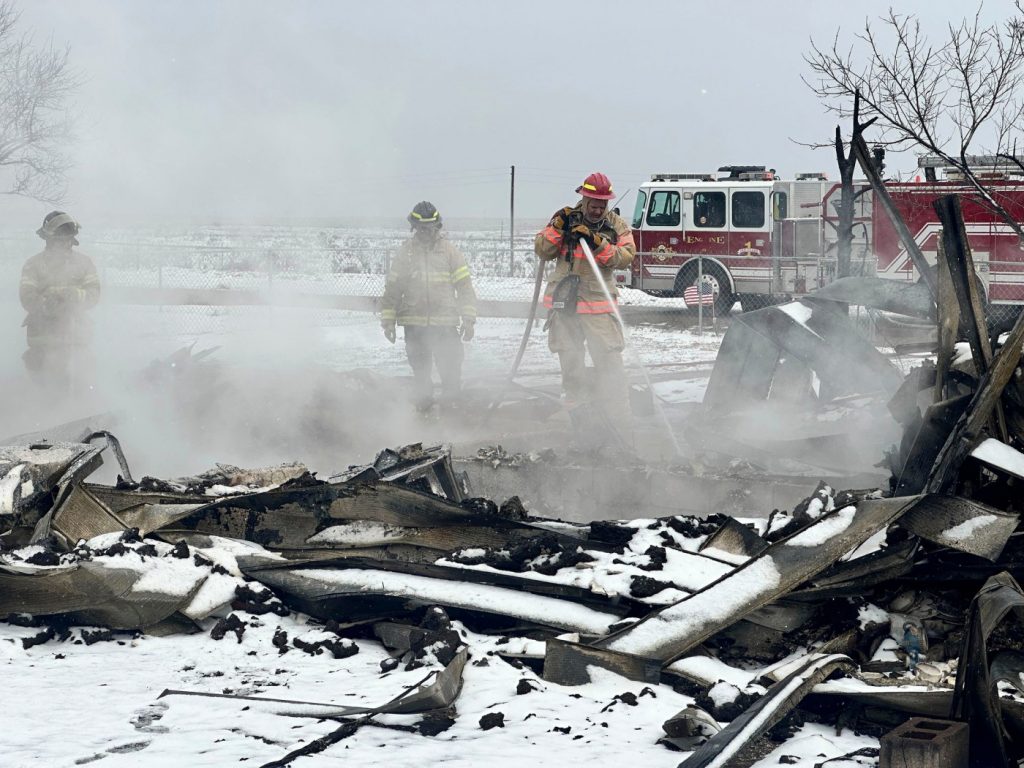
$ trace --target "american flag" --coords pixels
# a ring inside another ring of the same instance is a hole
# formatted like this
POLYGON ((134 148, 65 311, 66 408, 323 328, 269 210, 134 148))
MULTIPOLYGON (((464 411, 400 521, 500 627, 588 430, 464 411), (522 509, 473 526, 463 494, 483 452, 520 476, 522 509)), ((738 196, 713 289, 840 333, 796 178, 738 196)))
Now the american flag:
POLYGON ((694 307, 699 305, 710 306, 714 304, 717 291, 711 282, 705 280, 700 282, 700 285, 691 285, 684 290, 683 297, 687 307, 694 307))

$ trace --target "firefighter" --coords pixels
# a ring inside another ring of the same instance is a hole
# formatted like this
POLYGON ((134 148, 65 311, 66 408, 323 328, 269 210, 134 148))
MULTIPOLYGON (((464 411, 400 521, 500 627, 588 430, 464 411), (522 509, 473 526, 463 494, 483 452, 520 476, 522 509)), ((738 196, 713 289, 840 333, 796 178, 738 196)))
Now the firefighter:
POLYGON ((574 207, 565 207, 556 212, 547 225, 535 238, 535 252, 543 261, 557 260, 546 289, 544 302, 549 314, 547 326, 549 349, 558 355, 566 404, 572 416, 574 407, 595 401, 607 420, 619 431, 621 438, 628 439, 629 415, 628 383, 622 360, 624 343, 623 330, 614 313, 617 292, 612 270, 629 268, 636 252, 630 225, 607 207, 614 196, 610 180, 603 173, 591 173, 576 190, 582 198, 574 207), (589 245, 612 301, 608 301, 597 276, 591 267, 581 245, 582 240, 589 245), (589 352, 594 368, 594 382, 588 382, 584 351, 589 352))
POLYGON ((433 405, 432 367, 436 364, 441 381, 441 406, 450 408, 458 404, 464 343, 473 339, 476 316, 476 299, 469 268, 462 253, 443 236, 441 216, 432 202, 418 202, 407 217, 414 235, 400 247, 390 267, 381 304, 381 324, 385 337, 393 344, 396 339, 396 325, 403 326, 406 353, 414 375, 416 408, 422 413, 428 413, 433 405))
POLYGON ((54 211, 46 215, 37 233, 46 243, 44 250, 27 260, 22 269, 19 292, 21 304, 27 313, 23 325, 26 329, 28 347, 23 357, 29 375, 37 384, 51 392, 66 394, 72 390, 73 380, 76 390, 89 379, 89 351, 92 335, 92 322, 86 313, 98 303, 100 295, 100 282, 94 265, 90 257, 72 248, 78 245, 79 225, 68 213, 54 211))

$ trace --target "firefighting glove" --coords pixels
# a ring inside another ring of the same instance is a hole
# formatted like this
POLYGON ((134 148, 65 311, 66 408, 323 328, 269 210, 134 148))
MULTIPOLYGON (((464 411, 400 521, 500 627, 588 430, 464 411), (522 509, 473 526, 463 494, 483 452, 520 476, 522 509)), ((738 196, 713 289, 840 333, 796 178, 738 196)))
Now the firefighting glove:
POLYGON ((60 308, 63 303, 61 299, 54 293, 50 291, 45 291, 38 297, 42 312, 48 314, 56 312, 60 308))
POLYGON ((395 323, 382 323, 382 329, 386 339, 391 343, 394 344, 396 340, 396 328, 395 323))
POLYGON ((572 228, 571 233, 574 238, 578 241, 584 240, 592 245, 594 236, 590 228, 584 224, 578 224, 572 228))
POLYGON ((42 297, 44 305, 47 309, 54 309, 58 307, 84 299, 85 290, 71 286, 52 286, 44 291, 42 297))
POLYGON ((567 206, 556 212, 552 217, 549 223, 552 227, 561 232, 565 229, 565 225, 575 210, 571 207, 567 206))
POLYGON ((461 337, 464 342, 470 342, 474 337, 474 327, 475 323, 471 321, 464 321, 461 328, 461 337))
POLYGON ((582 240, 587 242, 591 249, 592 253, 596 253, 606 245, 607 241, 603 236, 593 231, 584 224, 579 224, 571 230, 572 235, 578 240, 582 240))

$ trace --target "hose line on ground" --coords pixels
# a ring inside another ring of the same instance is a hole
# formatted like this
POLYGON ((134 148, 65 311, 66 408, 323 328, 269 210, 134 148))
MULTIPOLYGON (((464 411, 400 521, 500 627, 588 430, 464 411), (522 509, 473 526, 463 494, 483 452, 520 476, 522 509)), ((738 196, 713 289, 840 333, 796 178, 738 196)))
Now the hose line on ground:
POLYGON ((524 354, 535 319, 539 300, 540 291, 543 280, 545 262, 539 259, 537 269, 531 306, 528 318, 517 354, 511 369, 507 377, 507 381, 511 382, 515 377, 524 354))

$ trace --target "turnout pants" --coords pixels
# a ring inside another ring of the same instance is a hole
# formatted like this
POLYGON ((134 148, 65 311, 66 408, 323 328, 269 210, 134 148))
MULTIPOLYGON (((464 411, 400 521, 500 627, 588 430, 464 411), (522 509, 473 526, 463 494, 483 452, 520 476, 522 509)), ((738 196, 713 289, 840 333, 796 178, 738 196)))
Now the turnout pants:
POLYGON ((433 391, 432 370, 435 364, 441 381, 442 401, 447 404, 454 403, 459 396, 461 385, 461 370, 463 359, 463 344, 455 326, 404 326, 404 337, 407 357, 414 374, 415 404, 421 410, 428 409, 433 403, 433 391))
POLYGON ((569 406, 595 402, 627 441, 630 425, 630 409, 628 383, 624 368, 622 355, 624 340, 622 329, 614 315, 609 313, 585 315, 554 311, 551 318, 548 341, 549 349, 558 355, 561 369, 563 389, 569 406), (593 376, 588 376, 585 360, 585 352, 589 352, 593 365, 593 376))
POLYGON ((85 393, 90 387, 95 377, 94 362, 91 347, 85 340, 73 338, 70 334, 41 333, 34 328, 27 335, 27 348, 22 355, 26 370, 33 383, 42 391, 54 396, 85 393))

